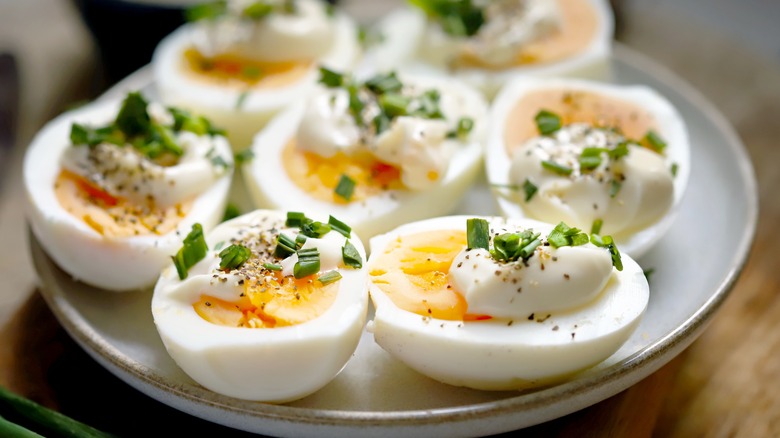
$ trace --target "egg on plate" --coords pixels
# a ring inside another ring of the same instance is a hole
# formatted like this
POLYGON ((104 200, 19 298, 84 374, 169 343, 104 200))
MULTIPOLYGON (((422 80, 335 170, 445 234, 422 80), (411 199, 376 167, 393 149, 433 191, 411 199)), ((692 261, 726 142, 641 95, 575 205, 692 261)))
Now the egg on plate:
POLYGON ((662 238, 673 222, 686 187, 690 170, 690 149, 686 125, 678 111, 663 95, 645 85, 620 85, 572 79, 538 79, 518 78, 503 88, 493 103, 486 161, 486 171, 501 214, 512 217, 526 217, 548 222, 563 221, 580 229, 612 235, 622 251, 636 258, 640 257, 662 238))
POLYGON ((515 390, 550 385, 604 361, 621 347, 635 330, 647 307, 650 288, 642 270, 632 258, 622 255, 609 236, 591 235, 561 223, 554 225, 527 219, 515 220, 496 217, 444 216, 406 224, 370 240, 371 253, 368 262, 370 296, 375 308, 375 316, 367 325, 379 346, 416 371, 444 383, 484 390, 515 390))
POLYGON ((368 310, 367 272, 363 265, 366 255, 360 239, 345 223, 331 216, 315 220, 300 212, 256 210, 220 224, 206 235, 197 227, 192 230, 173 262, 164 269, 154 290, 151 307, 156 327, 170 356, 195 381, 216 393, 247 400, 280 403, 299 399, 322 388, 340 372, 355 351, 363 330, 368 310))
POLYGON ((33 139, 25 155, 23 173, 27 199, 27 216, 34 235, 54 261, 77 280, 106 290, 121 291, 151 287, 165 264, 180 246, 184 234, 196 221, 208 230, 220 221, 224 212, 233 171, 233 157, 229 143, 207 119, 176 108, 166 107, 157 102, 149 102, 139 92, 130 92, 123 100, 92 104, 64 113, 44 126, 33 139))
POLYGON ((487 104, 478 91, 456 80, 438 75, 409 75, 393 71, 381 73, 364 80, 323 68, 317 89, 272 120, 255 138, 253 143, 254 159, 243 165, 242 170, 248 189, 257 207, 290 210, 305 210, 320 214, 332 214, 348 222, 365 239, 405 222, 450 213, 481 172, 487 112, 487 104))
POLYGON ((154 52, 152 63, 156 86, 163 101, 205 115, 224 128, 235 151, 243 150, 250 144, 252 136, 275 114, 295 99, 308 93, 316 82, 318 65, 339 69, 351 68, 360 54, 357 26, 348 15, 320 0, 230 0, 199 5, 190 10, 188 22, 162 40, 154 52))
POLYGON ((409 0, 408 5, 393 12, 381 19, 372 29, 380 42, 367 50, 359 68, 364 69, 385 69, 403 66, 410 68, 444 70, 464 80, 483 91, 489 99, 508 80, 517 75, 541 77, 550 76, 569 76, 604 80, 609 77, 609 63, 615 18, 607 0, 409 0))

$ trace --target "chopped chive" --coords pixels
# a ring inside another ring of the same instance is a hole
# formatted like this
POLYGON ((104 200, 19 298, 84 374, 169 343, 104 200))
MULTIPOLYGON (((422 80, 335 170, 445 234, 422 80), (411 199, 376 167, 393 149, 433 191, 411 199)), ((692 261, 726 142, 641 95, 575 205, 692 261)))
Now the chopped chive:
POLYGON ((297 251, 298 259, 293 268, 294 277, 297 279, 303 278, 318 272, 320 268, 320 260, 318 248, 309 248, 307 249, 302 249, 297 251))
POLYGON ((664 149, 666 148, 667 144, 654 130, 649 130, 646 134, 643 140, 646 144, 650 146, 651 149, 659 153, 663 153, 664 149))
POLYGON ((239 267, 250 258, 252 253, 250 249, 240 244, 234 244, 222 250, 219 254, 220 259, 220 268, 224 270, 231 270, 239 267))
POLYGON ((241 213, 239 209, 235 204, 229 203, 226 207, 223 215, 222 222, 232 219, 239 216, 241 213))
POLYGON ((586 170, 592 170, 596 168, 601 165, 602 161, 600 154, 603 150, 602 148, 595 148, 589 147, 584 149, 579 158, 580 168, 586 170))
POLYGON ((568 176, 572 173, 573 169, 549 160, 545 160, 541 162, 543 169, 549 170, 560 175, 568 176))
POLYGON ((229 168, 231 166, 230 165, 223 157, 219 155, 215 155, 210 158, 210 161, 214 167, 225 169, 229 168))
POLYGON ((363 262, 362 258, 354 245, 353 245, 347 240, 345 244, 342 248, 342 258, 345 265, 351 267, 358 269, 362 267, 363 262))
POLYGON ((341 279, 342 275, 336 270, 331 270, 319 276, 318 280, 322 285, 326 285, 332 283, 341 279))
POLYGON ((429 119, 443 119, 444 117, 439 104, 441 95, 437 89, 429 89, 416 98, 419 106, 413 113, 413 115, 429 119))
POLYGON ((121 108, 116 118, 115 124, 125 135, 130 136, 142 135, 150 131, 151 121, 150 117, 147 111, 148 101, 138 92, 129 92, 123 102, 121 108))
POLYGON ((673 163, 671 166, 670 171, 673 177, 676 177, 679 169, 679 167, 678 163, 673 163))
POLYGON ((235 107, 236 111, 242 109, 245 103, 245 102, 249 95, 249 91, 244 90, 240 93, 236 101, 235 107))
POLYGON ((579 233, 572 236, 571 237, 571 246, 578 246, 583 245, 589 242, 589 238, 587 234, 585 233, 579 233))
POLYGON ((349 109, 352 116, 356 124, 361 127, 365 125, 365 121, 362 115, 365 104, 360 97, 360 91, 358 86, 354 84, 349 84, 346 88, 348 92, 349 98, 349 109))
POLYGON ((345 174, 342 174, 338 183, 334 191, 335 194, 346 201, 350 201, 354 192, 355 182, 354 180, 345 174))
POLYGON ((295 240, 296 248, 299 249, 304 245, 308 237, 301 233, 300 233, 296 236, 295 240))
POLYGON ((549 135, 554 133, 560 129, 562 125, 562 121, 560 117, 556 114, 547 110, 541 110, 536 114, 535 119, 537 126, 538 131, 543 135, 549 135))
POLYGON ((213 2, 194 5, 185 9, 185 20, 191 22, 209 19, 214 19, 227 13, 227 2, 213 2))
POLYGON ((347 238, 351 238, 351 227, 331 215, 329 218, 328 223, 332 229, 338 232, 347 238))
POLYGON ((535 239, 522 248, 520 250, 518 254, 520 258, 527 259, 530 257, 541 244, 541 239, 535 239))
POLYGON ((609 195, 612 199, 613 198, 618 194, 622 187, 622 183, 621 182, 614 179, 612 179, 610 183, 610 188, 609 195))
POLYGON ((628 142, 623 141, 619 143, 616 147, 612 149, 607 152, 611 160, 616 160, 627 155, 629 152, 628 146, 628 142))
POLYGON ((592 234, 600 234, 601 229, 603 224, 603 220, 601 219, 595 219, 593 223, 590 232, 592 234))
POLYGON ((345 82, 345 76, 342 74, 324 67, 319 68, 320 73, 320 77, 319 82, 327 87, 332 88, 341 87, 345 82))
POLYGON ((391 121, 389 116, 385 112, 381 112, 375 116, 373 120, 373 123, 376 135, 378 135, 390 128, 391 121))
POLYGON ((365 82, 365 86, 374 93, 381 95, 387 93, 397 93, 401 90, 403 86, 401 82, 397 77, 395 72, 390 72, 376 75, 365 82))
POLYGON ((534 184, 527 178, 526 178, 522 186, 525 193, 525 202, 529 202, 534 196, 537 192, 538 191, 538 187, 534 184))
POLYGON ((600 236, 596 234, 592 234, 590 240, 594 245, 605 248, 609 250, 613 265, 618 271, 622 271, 623 269, 622 259, 619 251, 611 236, 600 236))
POLYGON ((458 121, 455 132, 456 136, 460 139, 465 139, 469 134, 472 130, 474 126, 474 120, 470 118, 466 117, 461 117, 458 121))
POLYGON ((246 66, 242 69, 241 74, 244 76, 250 79, 256 79, 260 77, 262 73, 262 71, 256 66, 246 66))
POLYGON ((306 222, 308 218, 306 218, 305 214, 301 212, 287 212, 287 215, 285 225, 289 227, 299 227, 306 222))
POLYGON ((281 233, 280 234, 277 239, 277 245, 274 252, 274 256, 281 258, 285 258, 295 253, 296 251, 296 242, 291 238, 285 234, 281 233))
POLYGON ((234 158, 235 162, 239 165, 250 162, 254 157, 254 152, 250 149, 245 149, 235 154, 234 153, 234 158))
POLYGON ((384 113, 390 118, 406 115, 407 113, 407 109, 411 101, 410 98, 398 93, 393 92, 380 95, 378 99, 378 102, 384 113))
POLYGON ((282 270, 282 266, 278 264, 270 263, 264 263, 263 266, 264 268, 269 270, 272 271, 280 271, 282 270))
POLYGON ((656 270, 653 268, 643 269, 643 274, 648 281, 649 283, 650 277, 654 272, 656 270))
POLYGON ((571 227, 563 222, 559 222, 549 234, 547 239, 550 244, 556 248, 566 246, 578 246, 587 243, 589 237, 584 233, 582 233, 580 229, 571 227))
POLYGON ((272 13, 274 9, 272 5, 263 1, 256 1, 243 8, 242 15, 248 18, 255 20, 259 20, 267 16, 272 13))
POLYGON ((469 249, 474 249, 478 248, 489 249, 489 243, 490 239, 489 234, 489 225, 486 219, 472 218, 467 220, 467 244, 469 249))
POLYGON ((204 236, 203 229, 200 223, 194 223, 190 231, 183 241, 183 245, 172 259, 176 268, 179 277, 182 281, 187 278, 189 269, 205 257, 208 250, 208 247, 204 236))
POLYGON ((301 234, 302 234, 308 237, 316 238, 320 238, 329 232, 331 229, 330 225, 321 222, 315 221, 305 221, 301 226, 301 234))

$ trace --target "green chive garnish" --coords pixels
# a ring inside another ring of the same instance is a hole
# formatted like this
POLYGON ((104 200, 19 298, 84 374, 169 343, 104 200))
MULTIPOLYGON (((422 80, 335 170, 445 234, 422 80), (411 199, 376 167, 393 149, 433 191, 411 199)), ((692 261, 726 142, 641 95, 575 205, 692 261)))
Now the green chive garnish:
POLYGON ((254 157, 254 152, 250 149, 245 149, 240 152, 234 154, 234 158, 235 162, 239 165, 250 162, 254 157))
POLYGON ((646 144, 650 146, 651 149, 659 153, 663 153, 664 149, 666 148, 667 144, 655 131, 651 130, 646 133, 646 134, 643 140, 646 144))
POLYGON ((222 250, 219 254, 220 259, 220 268, 224 270, 231 270, 239 267, 250 258, 251 254, 252 254, 250 249, 240 244, 234 244, 222 250))
POLYGON ((393 93, 397 93, 402 89, 403 85, 397 77, 395 72, 391 72, 389 73, 379 74, 371 78, 365 82, 365 85, 368 89, 377 94, 393 93))
POLYGON ((456 136, 461 139, 465 139, 474 127, 474 123, 473 119, 467 117, 463 117, 458 120, 456 131, 456 136))
POLYGON ((588 147, 583 149, 583 151, 580 156, 579 159, 580 168, 584 170, 592 170, 598 167, 602 163, 602 159, 600 154, 606 150, 602 148, 588 147))
POLYGON ((235 204, 229 203, 226 207, 223 215, 222 222, 232 219, 239 216, 241 214, 239 209, 235 204))
POLYGON ((278 264, 270 263, 264 263, 263 266, 264 268, 269 270, 272 271, 280 271, 282 270, 282 266, 278 264))
POLYGON ((277 245, 274 252, 274 256, 281 258, 285 258, 291 255, 297 251, 296 242, 292 238, 282 233, 277 237, 277 245))
POLYGON ((320 73, 320 77, 319 82, 327 87, 332 88, 341 87, 345 82, 345 76, 342 74, 324 67, 319 68, 320 73))
POLYGON ((529 202, 537 192, 538 191, 538 187, 531 182, 528 178, 526 178, 522 186, 525 193, 525 202, 529 202))
POLYGON ((562 221, 549 233, 547 240, 553 246, 557 248, 565 246, 578 246, 587 243, 589 237, 579 229, 570 227, 562 221))
POLYGON ((486 219, 473 218, 467 220, 467 244, 469 249, 476 249, 478 248, 489 249, 489 243, 490 239, 489 232, 489 225, 486 219))
POLYGON ((543 135, 549 135, 554 133, 560 129, 562 125, 562 120, 558 115, 547 110, 541 110, 536 114, 535 119, 537 126, 538 131, 543 135))
POLYGON ((334 231, 336 231, 343 235, 344 237, 349 238, 351 237, 351 227, 331 215, 329 218, 328 223, 334 231))
POLYGON ((355 181, 345 174, 342 174, 338 183, 334 191, 336 195, 347 201, 351 200, 354 190, 355 185, 355 181))
POLYGON ((318 272, 320 268, 320 260, 319 253, 317 248, 309 248, 307 249, 302 249, 297 251, 298 258, 298 262, 294 265, 293 270, 294 277, 297 279, 303 278, 318 272))
POLYGON ((257 1, 250 4, 242 10, 242 15, 246 17, 254 20, 258 20, 263 18, 267 16, 273 12, 273 6, 263 1, 257 1))
POLYGON ((572 173, 573 169, 549 160, 545 160, 541 162, 543 169, 549 170, 560 175, 568 176, 572 173))
POLYGON ((326 285, 332 283, 341 279, 342 275, 336 270, 331 270, 319 276, 318 280, 322 285, 326 285))
POLYGON ((526 260, 532 256, 536 249, 541 244, 541 240, 539 239, 540 233, 535 233, 531 230, 526 230, 519 233, 505 233, 494 237, 493 242, 493 249, 489 251, 491 255, 496 261, 511 262, 520 259, 526 260))
POLYGON ((306 222, 307 219, 304 213, 300 212, 287 212, 287 215, 285 225, 289 227, 299 227, 306 222))
POLYGON ((296 249, 300 249, 305 243, 308 237, 301 233, 299 233, 296 237, 295 239, 296 249))
POLYGON ((673 177, 676 177, 679 169, 679 167, 678 163, 673 163, 671 166, 670 170, 673 177))
POLYGON ((601 219, 595 219, 593 223, 590 232, 592 234, 600 234, 601 229, 603 224, 603 220, 601 219))
POLYGON ((391 119, 398 116, 402 116, 407 114, 407 109, 411 101, 410 98, 398 93, 387 93, 379 96, 378 101, 380 107, 385 114, 391 119))
POLYGON ((362 258, 354 245, 353 245, 347 240, 345 244, 342 248, 342 258, 345 265, 353 268, 360 269, 363 263, 362 258))
POLYGON ((618 194, 622 187, 622 183, 618 180, 612 179, 610 183, 610 189, 609 194, 611 198, 613 198, 618 194))
POLYGON ((208 250, 208 247, 203 234, 203 229, 200 223, 195 223, 190 231, 183 241, 182 247, 172 259, 176 268, 179 277, 182 281, 187 278, 189 269, 205 257, 208 250))
POLYGON ((624 141, 619 143, 616 147, 612 149, 607 151, 607 152, 611 160, 616 160, 628 154, 629 152, 628 143, 624 141))
POLYGON ((606 248, 609 250, 612 260, 613 266, 619 271, 623 271, 623 266, 621 256, 619 251, 611 236, 600 236, 596 234, 592 234, 590 240, 593 244, 597 246, 606 248))
POLYGON ((301 234, 308 237, 316 238, 320 238, 329 232, 331 229, 330 225, 321 222, 315 221, 306 221, 300 226, 301 230, 301 234))

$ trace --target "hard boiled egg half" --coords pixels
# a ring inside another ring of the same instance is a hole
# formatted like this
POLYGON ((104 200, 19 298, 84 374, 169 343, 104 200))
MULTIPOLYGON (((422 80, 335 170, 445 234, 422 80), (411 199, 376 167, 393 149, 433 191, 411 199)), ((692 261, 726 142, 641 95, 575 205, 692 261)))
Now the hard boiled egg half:
POLYGON ((409 0, 406 8, 399 9, 380 20, 373 29, 380 42, 368 50, 360 68, 396 68, 403 65, 412 68, 444 70, 480 88, 490 99, 506 81, 517 75, 549 77, 570 76, 605 80, 609 75, 609 63, 614 25, 613 12, 606 0, 529 0, 455 1, 409 0))
POLYGON ((356 25, 350 17, 320 0, 231 0, 201 4, 189 11, 190 21, 162 40, 155 51, 152 61, 156 86, 163 101, 205 115, 225 129, 235 151, 248 147, 254 134, 275 114, 297 98, 308 93, 317 80, 317 66, 324 65, 339 69, 350 69, 360 53, 356 25))
POLYGON ((242 172, 253 200, 259 208, 311 211, 321 215, 332 214, 345 220, 365 239, 406 222, 449 213, 481 171, 487 109, 486 101, 476 90, 457 80, 437 75, 408 75, 394 71, 381 73, 364 80, 322 68, 320 84, 307 98, 296 103, 273 120, 255 137, 253 145, 254 159, 243 166, 242 172))
POLYGON ((622 255, 609 237, 588 234, 561 223, 554 225, 526 219, 512 220, 494 217, 444 216, 407 224, 370 240, 371 254, 368 264, 371 298, 375 307, 375 316, 368 326, 378 344, 394 357, 419 372, 443 383, 485 390, 514 390, 553 384, 605 360, 620 348, 635 330, 648 304, 649 288, 641 268, 629 257, 622 255))
POLYGON ((323 387, 341 371, 357 347, 366 319, 368 302, 365 252, 360 239, 346 224, 332 217, 315 221, 299 212, 256 210, 220 224, 206 235, 195 227, 172 263, 164 269, 154 290, 152 308, 155 325, 167 350, 176 363, 193 379, 208 389, 221 394, 242 399, 270 402, 285 402, 301 398, 323 387))
POLYGON ((63 114, 50 122, 35 136, 26 153, 23 172, 28 204, 28 218, 34 235, 58 265, 79 281, 104 289, 118 291, 152 287, 162 268, 181 245, 184 235, 196 221, 208 230, 220 221, 224 212, 233 170, 233 157, 229 143, 207 119, 149 101, 138 92, 130 92, 124 100, 93 104, 63 114))
POLYGON ((645 253, 662 237, 674 221, 687 184, 690 167, 690 148, 685 122, 674 106, 661 94, 644 85, 621 85, 570 79, 520 79, 507 84, 493 103, 486 165, 487 173, 501 213, 511 217, 526 217, 548 222, 562 221, 581 229, 614 236, 622 251, 636 258, 645 253))

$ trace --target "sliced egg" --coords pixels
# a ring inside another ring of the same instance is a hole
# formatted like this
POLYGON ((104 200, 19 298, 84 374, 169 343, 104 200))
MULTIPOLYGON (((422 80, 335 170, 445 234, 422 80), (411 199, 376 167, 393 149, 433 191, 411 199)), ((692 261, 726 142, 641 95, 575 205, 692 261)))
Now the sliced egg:
POLYGON ((604 80, 610 76, 609 61, 614 29, 614 15, 606 0, 497 0, 489 2, 474 2, 459 15, 451 11, 443 14, 433 4, 428 11, 410 6, 396 10, 379 20, 372 30, 380 42, 368 49, 358 68, 367 70, 403 67, 413 69, 445 71, 464 80, 483 91, 488 98, 492 98, 500 87, 514 76, 555 77, 575 77, 604 80))
POLYGON ((156 102, 147 103, 138 93, 132 93, 122 102, 97 103, 64 113, 44 126, 33 139, 26 153, 23 170, 27 201, 27 216, 34 235, 58 265, 77 280, 106 290, 121 291, 152 287, 160 271, 182 243, 181 232, 197 222, 208 230, 221 220, 231 184, 233 156, 228 140, 214 132, 206 120, 179 112, 175 119, 172 111, 156 102), (134 140, 125 139, 124 132, 144 130, 143 123, 150 127, 152 141, 144 143, 138 134, 134 140), (136 140, 146 152, 127 144, 136 140), (159 151, 163 142, 171 149, 159 151), (119 122, 118 114, 124 111, 125 115, 119 122), (180 156, 170 151, 178 147, 180 156), (189 124, 183 130, 179 123, 189 124))
POLYGON ((685 122, 674 106, 655 90, 643 85, 619 85, 571 79, 540 79, 518 78, 503 88, 493 103, 486 164, 486 171, 501 214, 512 217, 525 217, 548 222, 564 221, 570 225, 588 231, 598 227, 597 232, 613 236, 623 252, 638 258, 651 248, 668 230, 675 218, 686 187, 690 170, 690 148, 685 122), (550 132, 542 133, 550 123, 550 132))
POLYGON ((326 216, 307 230, 291 223, 282 211, 256 210, 220 224, 206 235, 203 258, 186 270, 185 279, 173 263, 164 269, 154 290, 151 306, 156 327, 168 352, 174 360, 191 378, 211 391, 240 399, 278 403, 296 400, 317 391, 337 376, 355 351, 364 327, 368 305, 366 255, 359 236, 344 226, 330 227, 326 216), (280 254, 278 247, 282 235, 289 237, 293 249, 280 254), (317 267, 306 272, 301 271, 312 253, 317 252, 317 267), (245 256, 236 260, 230 253, 239 245, 247 250, 245 256), (300 241, 311 230, 322 232, 326 227, 326 233, 300 241))
POLYGON ((356 25, 350 17, 335 8, 331 14, 325 2, 314 0, 295 0, 291 2, 278 2, 292 5, 292 11, 275 11, 258 18, 248 17, 242 8, 252 11, 246 2, 232 0, 223 16, 187 23, 162 40, 154 52, 152 62, 156 86, 163 101, 205 115, 224 128, 235 151, 240 151, 248 147, 254 134, 274 115, 296 99, 307 94, 317 81, 317 66, 324 65, 338 69, 351 68, 361 52, 356 25))
POLYGON ((376 120, 384 113, 364 95, 360 123, 356 122, 352 99, 346 89, 321 85, 305 100, 300 101, 282 113, 254 138, 254 159, 241 168, 248 188, 256 207, 291 210, 305 210, 322 215, 332 214, 350 223, 364 239, 406 222, 449 213, 459 202, 481 171, 484 131, 486 124, 487 104, 479 92, 457 80, 436 75, 408 75, 391 72, 377 75, 391 84, 403 83, 403 88, 387 94, 394 96, 381 101, 399 100, 408 106, 408 115, 392 118, 377 136, 376 120), (415 115, 418 111, 438 114, 430 119, 415 115), (348 192, 343 191, 346 180, 348 192))
POLYGON ((649 286, 641 268, 629 257, 593 244, 580 232, 583 242, 569 236, 566 244, 549 234, 562 227, 527 219, 514 220, 494 217, 444 216, 406 224, 370 240, 371 255, 368 262, 370 295, 375 308, 375 316, 367 327, 378 344, 395 358, 421 373, 446 384, 484 390, 515 390, 554 384, 606 360, 624 344, 635 330, 648 304, 649 286), (484 223, 484 246, 476 246, 472 240, 474 231, 466 224, 475 219, 484 223))

